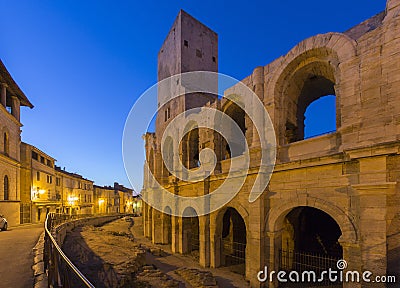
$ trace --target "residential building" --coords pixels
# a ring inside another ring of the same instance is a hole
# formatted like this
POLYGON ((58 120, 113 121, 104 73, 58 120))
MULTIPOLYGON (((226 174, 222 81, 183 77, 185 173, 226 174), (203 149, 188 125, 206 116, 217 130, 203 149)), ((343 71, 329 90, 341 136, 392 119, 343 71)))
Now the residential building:
POLYGON ((32 145, 22 142, 21 145, 21 196, 21 223, 38 222, 44 222, 48 213, 50 212, 61 213, 62 209, 62 203, 61 190, 57 189, 55 163, 55 159, 32 145))
POLYGON ((94 199, 93 192, 93 181, 85 178, 78 174, 69 172, 55 165, 56 175, 56 190, 61 192, 62 198, 63 213, 71 215, 84 214, 93 214, 94 199))

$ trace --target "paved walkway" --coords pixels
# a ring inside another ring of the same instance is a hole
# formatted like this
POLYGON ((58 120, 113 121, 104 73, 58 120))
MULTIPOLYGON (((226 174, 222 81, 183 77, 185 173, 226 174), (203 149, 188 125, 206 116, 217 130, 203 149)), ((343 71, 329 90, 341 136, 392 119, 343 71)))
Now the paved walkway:
MULTIPOLYGON (((154 264, 158 269, 172 277, 174 279, 184 282, 186 282, 174 273, 175 270, 181 267, 190 268, 194 268, 205 271, 210 271, 216 279, 219 287, 229 288, 230 287, 238 287, 243 288, 250 287, 249 282, 246 281, 242 275, 230 271, 229 267, 213 268, 205 268, 200 266, 197 259, 196 261, 191 255, 174 254, 173 255, 169 245, 156 245, 151 243, 151 241, 143 236, 143 232, 142 217, 136 217, 134 226, 131 229, 136 242, 142 243, 149 247, 160 248, 170 254, 168 256, 158 257, 147 253, 146 258, 146 262, 150 264, 154 264)), ((187 288, 191 288, 191 286, 185 283, 187 288)))
POLYGON ((32 249, 35 245, 40 235, 43 231, 43 224, 27 224, 10 228, 6 231, 0 231, 0 288, 12 287, 15 288, 22 287, 20 288, 32 287, 33 283, 33 272, 31 268, 33 261, 32 249))

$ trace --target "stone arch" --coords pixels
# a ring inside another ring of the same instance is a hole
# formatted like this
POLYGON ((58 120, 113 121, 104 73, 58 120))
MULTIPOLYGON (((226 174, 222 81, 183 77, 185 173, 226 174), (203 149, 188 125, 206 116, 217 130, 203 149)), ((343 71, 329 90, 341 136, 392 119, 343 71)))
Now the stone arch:
MULTIPOLYGON (((216 212, 212 218, 211 216, 212 221, 211 226, 213 240, 211 254, 212 252, 212 267, 219 267, 225 265, 223 258, 223 243, 222 238, 223 222, 223 218, 225 214, 228 209, 234 209, 240 216, 243 220, 245 226, 246 232, 246 242, 249 243, 249 214, 245 207, 244 207, 239 203, 232 202, 227 205, 216 212)), ((248 249, 248 245, 246 245, 245 255, 246 259, 244 264, 247 266, 249 257, 248 249)))
POLYGON ((315 100, 326 95, 336 95, 336 125, 339 129, 341 125, 341 112, 340 108, 341 96, 340 85, 342 76, 342 72, 339 64, 347 61, 356 55, 356 42, 345 35, 340 33, 328 33, 309 38, 301 42, 297 45, 286 55, 282 58, 281 65, 275 70, 269 85, 267 94, 274 96, 278 111, 275 121, 279 144, 283 145, 304 138, 304 113, 309 104, 315 100))
POLYGON ((174 169, 175 168, 174 161, 174 142, 172 138, 173 137, 167 136, 163 144, 162 157, 163 177, 167 177, 173 174, 171 172, 169 169, 174 169), (166 163, 167 165, 168 163, 169 170, 167 167, 166 163))
POLYGON ((187 254, 194 254, 195 258, 199 252, 200 248, 200 224, 198 214, 194 207, 188 206, 183 210, 182 225, 182 253, 187 254))
POLYGON ((298 198, 294 198, 285 200, 284 203, 270 210, 270 212, 267 218, 266 227, 266 231, 274 232, 279 230, 283 225, 283 221, 287 214, 294 208, 303 206, 306 207, 310 207, 318 209, 324 212, 337 222, 342 232, 340 239, 342 241, 353 244, 357 243, 359 239, 358 234, 358 230, 354 222, 353 217, 347 214, 341 209, 332 203, 326 201, 318 198, 308 197, 301 200, 298 198))
MULTIPOLYGON (((222 112, 227 115, 235 121, 238 126, 246 139, 247 126, 249 125, 245 110, 244 105, 240 99, 235 99, 240 97, 235 95, 231 95, 228 97, 236 100, 235 102, 228 100, 223 104, 222 108, 222 112)), ((222 144, 222 155, 223 159, 227 159, 239 156, 245 152, 245 143, 235 142, 236 137, 232 137, 231 141, 233 142, 233 145, 237 146, 237 149, 232 149, 234 148, 229 146, 224 138, 222 144), (237 150, 237 155, 232 155, 232 150, 237 150)), ((228 130, 233 130, 232 128, 224 127, 225 133, 233 133, 228 130)))
POLYGON ((184 128, 183 135, 184 135, 180 144, 181 147, 180 152, 181 150, 182 159, 181 159, 183 166, 188 169, 197 168, 199 159, 200 148, 199 146, 200 142, 200 138, 198 125, 196 121, 190 120, 184 128))
POLYGON ((163 228, 163 244, 173 245, 172 244, 172 218, 171 213, 172 215, 172 209, 168 206, 166 206, 163 210, 162 216, 163 218, 162 226, 163 228))
POLYGON ((248 231, 246 223, 244 219, 236 209, 232 207, 227 207, 219 212, 217 219, 217 226, 220 245, 220 253, 219 257, 220 265, 229 267, 239 274, 245 274, 246 268, 246 249, 248 242, 248 231))

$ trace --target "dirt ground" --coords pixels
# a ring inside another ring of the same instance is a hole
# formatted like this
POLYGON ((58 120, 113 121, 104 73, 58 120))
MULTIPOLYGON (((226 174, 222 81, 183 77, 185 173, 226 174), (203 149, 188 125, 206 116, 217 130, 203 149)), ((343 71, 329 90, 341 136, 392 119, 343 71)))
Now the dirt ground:
POLYGON ((120 219, 99 227, 90 226, 78 228, 68 234, 64 244, 63 249, 69 257, 96 287, 153 287, 157 288, 190 287, 250 287, 248 282, 244 280, 243 276, 232 272, 227 268, 202 268, 194 257, 189 255, 172 254, 169 245, 156 245, 143 236, 142 217, 135 217, 133 227, 131 222, 120 219))

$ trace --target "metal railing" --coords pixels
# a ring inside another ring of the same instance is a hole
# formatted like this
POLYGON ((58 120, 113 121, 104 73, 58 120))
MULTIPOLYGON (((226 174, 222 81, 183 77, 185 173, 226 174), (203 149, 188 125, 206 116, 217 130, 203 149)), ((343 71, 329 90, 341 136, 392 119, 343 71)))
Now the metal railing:
MULTIPOLYGON (((287 272, 294 271, 301 273, 305 271, 314 271, 318 279, 323 271, 327 271, 330 269, 336 269, 336 265, 340 257, 338 257, 327 255, 323 255, 315 253, 297 251, 289 250, 279 250, 279 257, 280 261, 279 265, 279 269, 287 272)), ((312 287, 321 286, 328 287, 326 286, 337 287, 341 284, 339 279, 336 281, 331 281, 328 277, 324 277, 323 281, 315 281, 311 283, 294 283, 282 285, 279 287, 312 287)))
POLYGON ((54 228, 62 223, 73 219, 82 218, 88 215, 76 215, 72 216, 59 214, 49 213, 46 218, 45 225, 45 235, 44 254, 43 258, 44 262, 44 268, 48 276, 48 287, 63 287, 67 288, 74 287, 95 287, 78 269, 63 252, 52 234, 54 228))
POLYGON ((223 239, 223 252, 225 256, 225 265, 227 266, 245 263, 245 259, 246 243, 236 242, 231 241, 228 239, 223 239))

